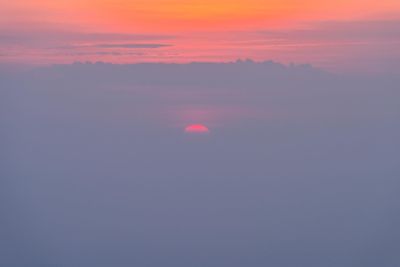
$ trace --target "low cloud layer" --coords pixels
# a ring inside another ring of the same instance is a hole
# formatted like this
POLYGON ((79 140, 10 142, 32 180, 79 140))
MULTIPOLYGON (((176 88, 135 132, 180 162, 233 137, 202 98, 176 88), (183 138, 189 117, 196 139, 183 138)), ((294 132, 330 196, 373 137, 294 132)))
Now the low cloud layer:
POLYGON ((141 64, 127 65, 79 63, 41 68, 17 73, 0 72, 0 159, 0 236, 0 266, 64 266, 68 267, 127 266, 170 266, 183 267, 197 265, 243 267, 273 266, 354 267, 399 266, 399 203, 400 99, 398 76, 353 76, 333 75, 307 65, 283 65, 272 62, 256 63, 248 60, 224 64, 199 63, 189 64, 141 64), (187 124, 204 123, 211 131, 205 136, 188 135, 184 130, 187 124))

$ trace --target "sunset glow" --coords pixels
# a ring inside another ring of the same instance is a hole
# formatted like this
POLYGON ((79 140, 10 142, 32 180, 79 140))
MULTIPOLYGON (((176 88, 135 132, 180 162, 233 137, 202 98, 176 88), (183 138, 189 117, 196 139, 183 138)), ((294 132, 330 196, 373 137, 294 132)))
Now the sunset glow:
POLYGON ((116 63, 216 61, 221 62, 233 61, 239 58, 250 58, 257 61, 272 60, 284 63, 310 63, 320 67, 337 69, 356 68, 370 68, 375 63, 381 65, 388 59, 399 58, 399 34, 400 2, 396 0, 373 1, 369 0, 339 0, 327 2, 312 0, 238 0, 234 1, 222 0, 218 1, 206 0, 94 0, 90 1, 72 0, 50 1, 46 0, 9 1, 1 0, 0 5, 0 63, 46 64, 61 63, 70 63, 76 61, 102 61, 116 63))

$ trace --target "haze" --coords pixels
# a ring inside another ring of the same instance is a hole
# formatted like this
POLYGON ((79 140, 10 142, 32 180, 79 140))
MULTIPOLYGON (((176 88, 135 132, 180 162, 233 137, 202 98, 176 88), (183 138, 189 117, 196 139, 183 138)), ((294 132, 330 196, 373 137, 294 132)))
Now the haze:
POLYGON ((12 1, 0 0, 0 267, 342 267, 400 267, 400 90, 400 2, 396 0, 301 1, 249 0, 245 1, 177 0, 40 0, 12 1))

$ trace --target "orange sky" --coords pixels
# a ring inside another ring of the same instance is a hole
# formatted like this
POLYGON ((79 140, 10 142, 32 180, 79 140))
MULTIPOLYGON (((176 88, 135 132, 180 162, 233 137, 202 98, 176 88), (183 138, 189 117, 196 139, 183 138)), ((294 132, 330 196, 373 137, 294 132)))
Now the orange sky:
POLYGON ((331 20, 358 19, 376 17, 385 17, 400 10, 400 0, 338 0, 332 1, 308 0, 218 0, 84 0, 32 0, 16 1, 0 0, 0 22, 4 24, 17 23, 15 24, 38 23, 76 25, 98 31, 107 30, 127 32, 131 31, 140 32, 181 31, 212 30, 226 28, 257 28, 267 26, 271 24, 277 25, 300 20, 331 20))
MULTIPOLYGON (((18 44, 3 37, 0 41, 0 61, 15 61, 18 54, 25 53, 25 58, 37 62, 68 61, 81 59, 126 62, 165 60, 174 61, 197 60, 229 60, 240 57, 251 57, 257 60, 306 61, 312 63, 329 62, 328 54, 321 50, 318 61, 315 54, 307 54, 310 47, 323 43, 331 46, 335 43, 353 45, 355 41, 369 45, 379 44, 376 49, 388 48, 385 45, 399 42, 390 37, 390 31, 398 26, 390 24, 391 29, 387 30, 381 21, 397 21, 400 17, 400 0, 338 0, 332 1, 310 0, 153 0, 32 0, 17 1, 0 0, 0 36, 17 35, 11 40, 21 40, 18 44), (170 35, 176 37, 168 40, 153 38, 138 40, 143 43, 167 44, 156 49, 135 49, 134 53, 125 53, 128 47, 115 47, 112 54, 110 46, 99 48, 89 56, 90 45, 102 42, 115 44, 129 42, 118 38, 103 40, 94 40, 63 36, 64 32, 87 33, 139 34, 150 36, 170 35), (347 38, 358 31, 351 22, 364 22, 376 21, 380 23, 372 25, 375 34, 381 36, 382 31, 386 33, 384 39, 371 38, 371 34, 367 34, 368 26, 360 29, 361 38, 357 40, 343 40, 342 36, 338 36, 338 32, 346 30, 347 26, 339 23, 348 23, 353 32, 346 33, 347 38), (43 50, 43 48, 67 46, 78 46, 79 53, 70 53, 66 57, 54 51, 43 50), (313 33, 307 33, 307 38, 299 38, 300 32, 292 32, 311 28, 315 33, 315 38, 310 37, 313 33), (253 33, 276 31, 277 38, 270 37, 257 36, 253 33), (335 22, 337 26, 325 29, 324 22, 335 22), (296 51, 290 50, 292 56, 288 55, 288 47, 297 45, 296 51), (338 40, 332 40, 328 35, 336 36, 338 40), (279 52, 279 48, 286 47, 283 51, 279 52), (277 40, 285 40, 277 45, 277 40)), ((341 52, 340 48, 337 52, 343 57, 347 56, 341 52)))

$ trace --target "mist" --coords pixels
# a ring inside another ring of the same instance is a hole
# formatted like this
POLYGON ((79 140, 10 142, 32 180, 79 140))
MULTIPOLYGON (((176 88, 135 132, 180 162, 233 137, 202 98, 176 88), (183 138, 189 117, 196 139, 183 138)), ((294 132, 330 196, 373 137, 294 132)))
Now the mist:
POLYGON ((400 122, 400 79, 394 75, 333 74, 307 65, 284 65, 273 62, 255 62, 249 60, 226 63, 157 64, 134 64, 80 63, 43 67, 11 72, 0 71, 0 266, 61 266, 65 267, 118 266, 178 267, 199 266, 353 267, 399 267, 400 217, 400 122), (211 130, 208 135, 186 134, 183 129, 191 123, 202 123, 211 130))

